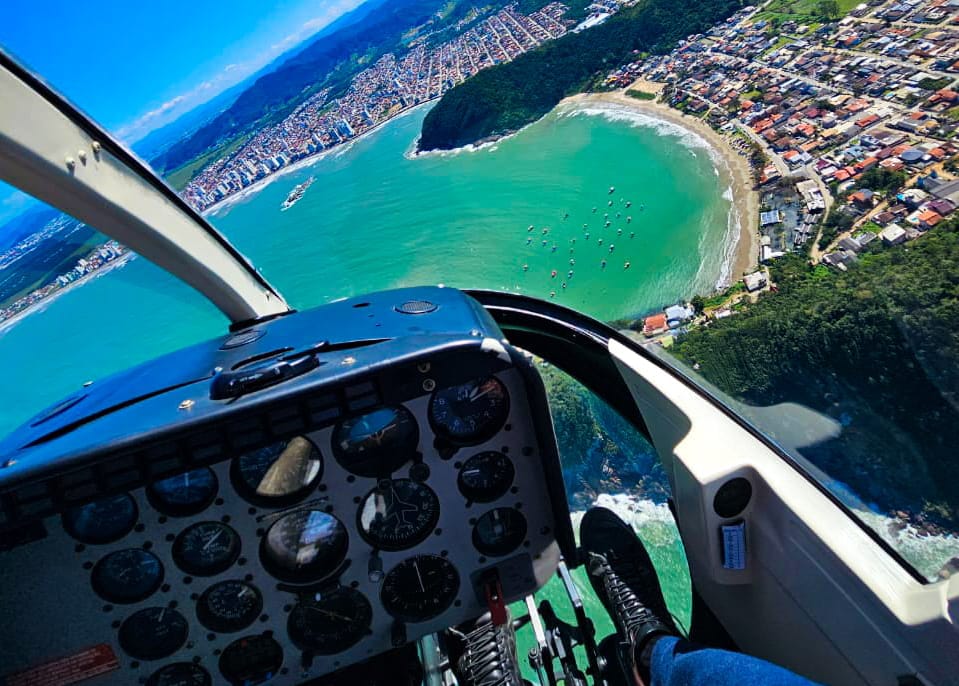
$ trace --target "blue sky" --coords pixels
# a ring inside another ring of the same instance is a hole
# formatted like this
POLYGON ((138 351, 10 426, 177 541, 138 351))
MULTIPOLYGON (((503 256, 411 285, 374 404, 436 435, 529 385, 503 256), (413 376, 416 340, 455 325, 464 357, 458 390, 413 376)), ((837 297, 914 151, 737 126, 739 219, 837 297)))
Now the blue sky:
MULTIPOLYGON (((167 0, 148 2, 111 0, 0 0, 4 4, 0 24, 0 44, 101 124, 129 144, 239 82, 359 4, 363 0, 167 0)), ((0 224, 30 204, 27 197, 0 182, 0 224)))
POLYGON ((62 1, 4 0, 0 32, 0 44, 106 127, 129 142, 166 123, 235 84, 358 4, 362 0, 234 0, 215 2, 208 0, 163 0, 159 2, 134 2, 115 0, 62 1))

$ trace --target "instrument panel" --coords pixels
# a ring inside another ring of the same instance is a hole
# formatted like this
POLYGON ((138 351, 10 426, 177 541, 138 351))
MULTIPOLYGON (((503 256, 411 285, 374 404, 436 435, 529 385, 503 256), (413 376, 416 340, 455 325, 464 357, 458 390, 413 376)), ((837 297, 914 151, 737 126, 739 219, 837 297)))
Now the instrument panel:
POLYGON ((509 602, 544 585, 558 565, 557 522, 545 472, 555 468, 555 445, 542 446, 528 390, 520 370, 502 364, 488 375, 354 414, 328 425, 232 455, 229 459, 189 469, 130 491, 99 498, 43 520, 46 536, 0 554, 0 585, 16 591, 23 613, 35 621, 0 628, 1 662, 12 686, 90 650, 99 650, 102 672, 82 683, 160 686, 217 684, 304 683, 486 612, 485 586, 495 579, 509 602))

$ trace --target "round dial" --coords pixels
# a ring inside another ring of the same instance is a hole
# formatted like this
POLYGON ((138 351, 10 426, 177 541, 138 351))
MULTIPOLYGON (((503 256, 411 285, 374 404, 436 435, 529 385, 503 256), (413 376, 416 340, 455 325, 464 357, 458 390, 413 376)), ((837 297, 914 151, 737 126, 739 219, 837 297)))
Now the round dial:
POLYGON ((119 629, 118 638, 121 648, 133 658, 141 660, 155 660, 165 658, 179 650, 186 641, 188 634, 188 622, 178 611, 165 607, 150 607, 136 612, 123 621, 119 629))
POLYGON ((269 635, 261 634, 246 637, 236 640, 225 648, 220 656, 219 667, 224 678, 233 686, 244 686, 263 683, 279 672, 283 662, 283 650, 279 643, 269 635))
POLYGON ((396 551, 413 547, 428 537, 435 527, 440 515, 440 501, 434 491, 427 486, 409 479, 383 480, 363 499, 358 512, 358 529, 364 540, 383 551, 396 551))
POLYGON ((68 534, 80 542, 91 544, 104 544, 113 542, 122 538, 132 530, 138 518, 138 510, 135 500, 128 494, 119 494, 69 509, 62 515, 62 523, 68 534))
POLYGON ((367 477, 386 477, 411 459, 417 448, 419 440, 419 430, 415 419, 408 409, 402 406, 381 408, 360 416, 348 419, 337 425, 332 436, 332 445, 335 458, 347 470, 357 475, 367 477))
POLYGON ((397 619, 408 622, 419 622, 431 619, 439 615, 449 607, 456 597, 460 584, 459 574, 453 564, 444 558, 432 555, 418 555, 407 559, 395 566, 384 578, 380 596, 381 602, 388 613, 397 619))
POLYGON ((201 624, 209 630, 220 633, 236 632, 246 628, 256 620, 263 608, 263 600, 260 591, 254 586, 243 581, 227 580, 215 584, 206 589, 197 601, 197 616, 201 624))
POLYGON ((221 573, 230 567, 239 556, 241 548, 241 539, 231 527, 219 522, 207 521, 193 524, 182 531, 176 538, 172 547, 173 559, 177 566, 186 573, 196 576, 211 576, 221 573))
POLYGON ((163 514, 176 517, 189 516, 204 511, 213 501, 219 488, 216 476, 211 469, 205 467, 186 472, 155 482, 147 487, 146 491, 149 502, 157 510, 163 514))
POLYGON ((95 592, 106 601, 119 604, 127 604, 139 602, 153 594, 161 586, 164 576, 163 564, 154 554, 139 548, 130 548, 112 552, 99 560, 92 570, 91 583, 95 592))
POLYGON ((332 655, 343 651, 353 646, 369 633, 372 616, 372 606, 363 594, 351 588, 340 586, 315 598, 301 601, 292 609, 288 621, 288 632, 291 640, 299 649, 321 655, 332 655))
POLYGON ((231 465, 231 479, 236 489, 246 500, 258 504, 273 506, 288 504, 295 502, 304 496, 320 481, 323 469, 323 461, 319 449, 305 437, 298 436, 289 440, 281 441, 260 449, 249 452, 236 458, 231 465))
POLYGON ((472 537, 475 548, 484 555, 495 556, 501 556, 509 553, 516 549, 525 539, 527 531, 527 523, 525 518, 518 510, 503 507, 491 510, 478 519, 473 529, 472 537))
POLYGON ((509 397, 506 387, 496 377, 489 377, 457 386, 436 390, 431 398, 429 406, 430 421, 437 435, 459 445, 475 445, 492 438, 504 424, 509 414, 509 397))
POLYGON ((146 682, 146 686, 212 686, 212 678, 208 671, 199 665, 191 662, 179 662, 164 666, 153 673, 146 682))
POLYGON ((323 511, 303 509, 287 514, 273 523, 262 540, 260 551, 261 561, 268 572, 280 580, 292 583, 307 583, 319 581, 331 575, 338 570, 346 556, 348 548, 348 534, 346 528, 336 517, 323 511))
POLYGON ((512 484, 515 476, 515 468, 509 457, 499 451, 485 451, 470 457, 464 464, 458 476, 457 484, 460 491, 468 500, 481 503, 492 502, 505 494, 512 484))

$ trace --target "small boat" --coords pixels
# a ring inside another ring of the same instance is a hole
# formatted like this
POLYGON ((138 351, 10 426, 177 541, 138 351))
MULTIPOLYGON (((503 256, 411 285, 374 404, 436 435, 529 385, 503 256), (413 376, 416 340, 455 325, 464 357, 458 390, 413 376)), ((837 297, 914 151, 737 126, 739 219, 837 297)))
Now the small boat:
POLYGON ((569 261, 569 264, 572 266, 576 265, 575 264, 575 259, 571 258, 569 261))
POLYGON ((543 239, 542 241, 542 245, 544 248, 547 244, 547 240, 543 239))
POLYGON ((529 268, 528 264, 524 264, 523 267, 523 271, 526 272, 527 272, 529 268))
POLYGON ((529 225, 528 229, 527 230, 528 232, 532 232, 534 229, 534 225, 529 225))
POLYGON ((553 244, 551 248, 551 252, 556 252, 557 248, 556 244, 553 244))
POLYGON ((608 228, 611 224, 611 222, 607 220, 605 223, 605 227, 608 228))
POLYGON ((567 287, 567 285, 565 281, 561 283, 561 285, 563 289, 566 289, 567 287))
POLYGON ((622 235, 623 231, 620 227, 618 230, 617 228, 617 235, 622 235))
POLYGON ((587 232, 584 237, 586 239, 584 240, 589 240, 590 234, 587 232))
POLYGON ((632 204, 631 201, 626 201, 625 206, 627 208, 631 207, 632 204))
POLYGON ((615 247, 614 243, 609 246, 609 252, 611 253, 614 251, 615 247))
POLYGON ((608 202, 608 206, 610 206, 610 208, 613 204, 613 201, 611 200, 609 201, 608 202))
POLYGON ((568 271, 568 278, 572 278, 574 274, 574 272, 572 269, 568 271))
POLYGON ((555 291, 551 291, 550 294, 550 299, 555 298, 555 294, 556 295, 555 291))
POLYGON ((551 272, 551 278, 555 278, 557 275, 557 270, 553 269, 551 272))
POLYGON ((548 227, 544 227, 542 231, 542 233, 543 235, 548 234, 549 230, 549 228, 548 227))
POLYGON ((630 265, 630 262, 628 261, 627 260, 624 264, 624 269, 629 269, 630 265))
POLYGON ((605 259, 601 261, 601 269, 605 269, 607 263, 605 259))
POLYGON ((530 245, 532 241, 532 238, 530 237, 528 237, 526 243, 528 245, 530 245))
POLYGON ((598 245, 602 245, 603 241, 603 239, 601 238, 599 239, 598 240, 598 245))
POLYGON ((565 220, 569 217, 569 213, 567 212, 566 212, 563 217, 564 221, 565 220))
POLYGON ((315 180, 315 177, 311 177, 304 182, 295 186, 281 205, 281 211, 285 211, 291 207, 302 198, 305 192, 315 180))
POLYGON ((616 217, 617 219, 621 218, 621 213, 617 212, 616 215, 616 217))
POLYGON ((596 213, 597 209, 596 207, 593 207, 592 210, 593 213, 596 213))
POLYGON ((613 194, 615 192, 615 188, 614 186, 610 186, 609 190, 609 194, 613 194))
POLYGON ((640 211, 643 211, 645 209, 645 205, 643 204, 641 204, 640 207, 640 211))
POLYGON ((630 223, 631 221, 631 216, 627 216, 626 219, 627 223, 630 223))
POLYGON ((630 236, 629 236, 631 239, 634 238, 635 234, 635 232, 630 232, 630 236))
POLYGON ((584 229, 587 229, 588 228, 588 224, 586 223, 584 223, 583 226, 584 229))

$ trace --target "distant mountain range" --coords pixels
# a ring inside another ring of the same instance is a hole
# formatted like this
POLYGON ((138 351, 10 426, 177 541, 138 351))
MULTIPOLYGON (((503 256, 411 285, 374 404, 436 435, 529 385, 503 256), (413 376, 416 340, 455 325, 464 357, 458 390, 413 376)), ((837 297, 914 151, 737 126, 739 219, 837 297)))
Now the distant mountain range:
POLYGON ((449 19, 463 15, 462 8, 473 6, 473 0, 455 0, 451 9, 449 0, 370 0, 340 18, 297 49, 283 56, 263 71, 227 105, 206 120, 198 116, 138 147, 157 151, 150 161, 158 172, 170 172, 232 138, 283 118, 308 96, 322 88, 331 88, 333 97, 345 91, 355 73, 387 52, 403 48, 403 36, 411 29, 435 18, 442 10, 449 19), (180 139, 171 145, 158 145, 158 140, 176 131, 180 139))

